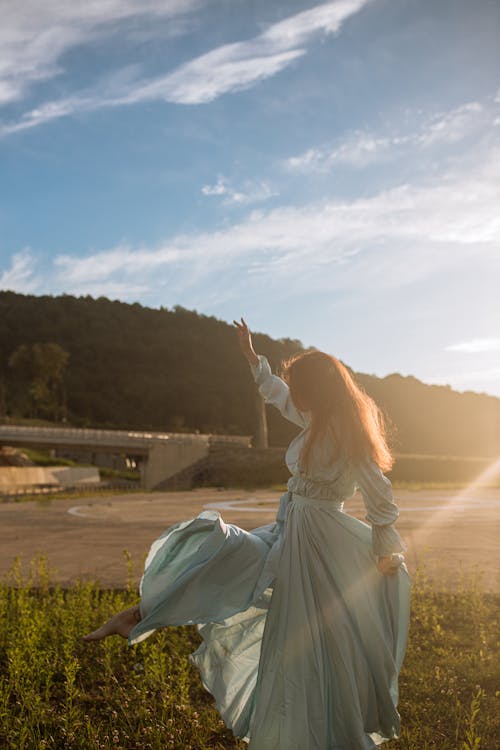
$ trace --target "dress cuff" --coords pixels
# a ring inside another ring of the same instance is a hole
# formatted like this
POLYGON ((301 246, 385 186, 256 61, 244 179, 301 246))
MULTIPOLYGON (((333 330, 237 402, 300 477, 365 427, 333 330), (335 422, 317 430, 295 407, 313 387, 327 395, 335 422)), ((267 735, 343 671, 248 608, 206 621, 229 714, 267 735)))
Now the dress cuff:
POLYGON ((372 525, 372 548, 375 555, 382 556, 389 556, 395 552, 403 552, 407 550, 407 546, 391 523, 386 525, 372 525))

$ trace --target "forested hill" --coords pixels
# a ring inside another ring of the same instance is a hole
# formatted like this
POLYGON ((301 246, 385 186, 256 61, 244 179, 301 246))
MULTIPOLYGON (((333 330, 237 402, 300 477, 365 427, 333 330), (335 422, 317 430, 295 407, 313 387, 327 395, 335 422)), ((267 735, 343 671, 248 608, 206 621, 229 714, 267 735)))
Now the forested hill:
MULTIPOLYGON (((255 386, 247 363, 240 352, 235 325, 180 307, 154 309, 93 296, 34 296, 0 291, 0 416, 63 419, 75 426, 248 434, 255 433, 255 386)), ((500 451, 500 399, 475 392, 456 393, 448 386, 427 385, 413 377, 394 374, 382 378, 354 372, 354 377, 386 412, 394 426, 392 442, 395 452, 495 457, 500 451)), ((282 358, 304 348, 300 341, 289 339, 274 340, 263 334, 253 333, 255 350, 266 355, 275 372, 282 358)), ((273 407, 268 407, 270 443, 285 446, 298 429, 283 419, 273 407)))

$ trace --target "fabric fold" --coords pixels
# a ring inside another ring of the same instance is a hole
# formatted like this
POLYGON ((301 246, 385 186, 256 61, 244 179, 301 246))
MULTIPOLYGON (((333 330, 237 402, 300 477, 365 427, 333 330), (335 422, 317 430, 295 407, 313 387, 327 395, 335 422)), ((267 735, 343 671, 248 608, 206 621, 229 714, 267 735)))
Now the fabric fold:
POLYGON ((372 545, 374 553, 380 556, 389 556, 395 553, 407 551, 407 546, 401 537, 399 533, 391 523, 387 525, 372 525, 372 545))
POLYGON ((276 519, 272 522, 248 531, 224 521, 220 513, 214 510, 203 511, 194 518, 172 525, 152 545, 146 559, 144 571, 139 584, 141 619, 129 634, 128 640, 129 646, 138 643, 151 635, 157 628, 171 625, 221 622, 259 602, 261 596, 274 579, 283 537, 286 508, 290 495, 287 491, 281 497, 276 519))

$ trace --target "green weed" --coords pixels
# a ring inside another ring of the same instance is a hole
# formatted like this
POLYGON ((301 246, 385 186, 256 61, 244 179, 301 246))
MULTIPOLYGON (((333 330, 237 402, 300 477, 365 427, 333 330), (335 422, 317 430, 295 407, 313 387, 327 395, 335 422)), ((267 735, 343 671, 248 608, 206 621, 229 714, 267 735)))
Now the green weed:
MULTIPOLYGON (((88 645, 79 638, 119 610, 138 602, 131 555, 124 549, 128 583, 124 590, 105 589, 96 581, 77 581, 73 587, 64 589, 52 582, 54 577, 45 555, 33 558, 27 578, 23 580, 18 557, 0 586, 0 747, 6 750, 162 750, 166 748, 206 750, 246 750, 246 743, 234 739, 216 711, 212 696, 203 688, 197 671, 187 658, 201 642, 195 626, 178 626, 161 629, 144 642, 130 648, 125 640, 117 637, 88 645)), ((499 747, 498 702, 498 596, 482 592, 480 571, 458 571, 456 585, 444 590, 432 582, 424 565, 412 577, 412 612, 408 649, 400 679, 401 737, 384 745, 389 750, 494 750, 499 747)))

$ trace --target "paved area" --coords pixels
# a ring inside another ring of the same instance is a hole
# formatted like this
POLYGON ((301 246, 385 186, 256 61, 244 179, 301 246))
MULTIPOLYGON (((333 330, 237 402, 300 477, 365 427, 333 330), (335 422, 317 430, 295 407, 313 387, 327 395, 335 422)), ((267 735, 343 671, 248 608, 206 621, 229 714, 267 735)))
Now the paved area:
MULTIPOLYGON (((96 579, 105 587, 126 585, 127 568, 123 549, 132 555, 134 583, 138 584, 146 555, 152 542, 171 524, 194 517, 205 508, 217 508, 225 521, 249 530, 274 520, 281 492, 266 490, 247 491, 241 490, 196 489, 184 492, 121 494, 115 496, 0 504, 0 578, 5 578, 17 555, 21 556, 23 574, 27 575, 31 558, 38 553, 46 553, 52 570, 52 579, 68 586, 77 579, 96 579)), ((455 586, 459 569, 467 570, 473 568, 484 571, 481 587, 487 591, 500 592, 500 545, 498 532, 500 519, 500 489, 472 487, 465 490, 395 490, 394 497, 400 508, 397 528, 408 544, 407 563, 410 575, 418 564, 425 563, 430 575, 448 586, 455 586)), ((364 521, 365 512, 361 495, 357 494, 345 502, 344 511, 364 521)))

